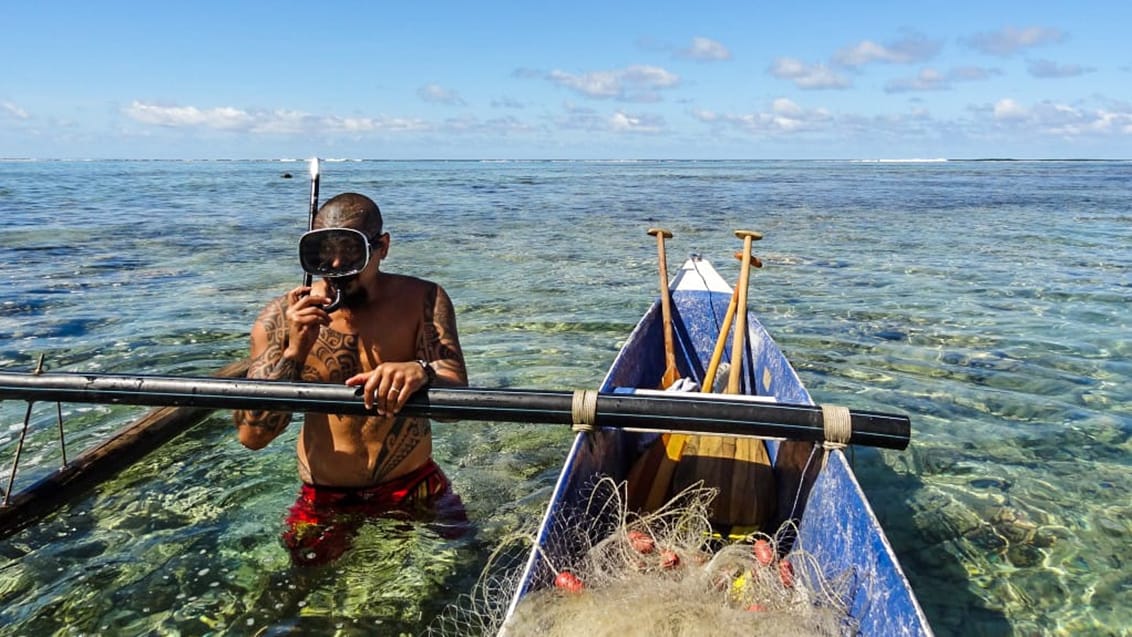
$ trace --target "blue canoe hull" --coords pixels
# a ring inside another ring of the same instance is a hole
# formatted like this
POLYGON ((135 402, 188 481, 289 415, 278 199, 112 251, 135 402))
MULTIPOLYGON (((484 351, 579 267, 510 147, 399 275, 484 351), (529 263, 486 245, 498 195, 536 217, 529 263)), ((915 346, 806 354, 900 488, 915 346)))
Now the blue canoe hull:
MULTIPOLYGON (((842 452, 834 450, 812 484, 799 522, 797 543, 820 563, 826 574, 849 585, 850 613, 860 635, 931 635, 930 628, 891 547, 842 452)), ((559 543, 551 530, 567 525, 566 517, 585 507, 580 502, 598 475, 624 481, 635 457, 659 435, 610 429, 576 435, 538 532, 538 546, 532 551, 510 609, 528 592, 552 585, 554 575, 538 555, 561 556, 577 548, 559 543)), ((685 263, 671 284, 672 320, 680 375, 702 380, 733 292, 708 262, 694 257, 685 263)), ((771 397, 782 403, 814 404, 798 375, 753 313, 748 313, 748 344, 742 373, 744 393, 771 397)), ((609 393, 658 386, 665 367, 661 311, 659 301, 641 319, 611 366, 599 391, 609 393)), ((776 477, 784 471, 783 442, 766 440, 776 477)), ((780 495, 779 508, 795 506, 780 495)))

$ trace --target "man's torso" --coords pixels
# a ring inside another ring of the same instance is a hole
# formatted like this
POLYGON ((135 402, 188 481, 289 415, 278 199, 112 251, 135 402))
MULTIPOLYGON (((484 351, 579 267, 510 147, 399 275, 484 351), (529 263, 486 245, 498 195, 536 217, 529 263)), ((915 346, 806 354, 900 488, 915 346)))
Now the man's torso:
MULTIPOLYGON (((401 476, 423 466, 431 458, 431 425, 427 418, 334 415, 307 413, 299 436, 298 449, 300 478, 310 484, 345 487, 368 486, 401 476)), ((357 312, 341 311, 332 314, 332 324, 321 329, 317 342, 305 362, 302 379, 313 382, 341 383, 355 374, 370 371, 383 362, 411 361, 423 357, 427 311, 435 301, 436 285, 411 277, 383 274, 382 296, 357 312)))

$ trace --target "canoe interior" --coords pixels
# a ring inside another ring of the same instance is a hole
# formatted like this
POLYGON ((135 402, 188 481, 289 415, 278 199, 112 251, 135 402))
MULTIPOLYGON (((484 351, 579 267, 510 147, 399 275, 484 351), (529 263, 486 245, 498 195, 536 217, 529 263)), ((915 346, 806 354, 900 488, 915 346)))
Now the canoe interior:
MULTIPOLYGON (((843 453, 834 451, 808 492, 803 494, 804 512, 799 525, 798 545, 822 564, 826 576, 848 582, 852 602, 850 610, 861 635, 919 635, 932 633, 892 550, 843 453)), ((601 430, 591 434, 581 433, 574 440, 538 533, 539 545, 531 554, 510 611, 525 593, 552 585, 554 575, 537 553, 552 557, 572 554, 585 548, 552 532, 587 511, 584 499, 595 476, 605 475, 622 482, 634 460, 659 434, 601 430)), ((686 262, 672 282, 672 316, 678 363, 682 376, 702 380, 731 296, 731 289, 707 262, 694 257, 686 262)), ((814 404, 798 375, 753 313, 749 313, 747 348, 742 377, 744 393, 773 397, 780 402, 814 404)), ((656 388, 664 369, 663 330, 659 301, 644 315, 615 359, 600 389, 604 392, 624 391, 628 388, 656 388)), ((777 480, 790 468, 781 466, 778 441, 766 440, 777 480)), ((794 496, 779 495, 778 508, 787 512, 794 504, 794 496)), ((615 520, 604 523, 593 524, 596 534, 606 533, 616 525, 615 520)), ((723 360, 729 359, 731 345, 728 341, 723 360)))

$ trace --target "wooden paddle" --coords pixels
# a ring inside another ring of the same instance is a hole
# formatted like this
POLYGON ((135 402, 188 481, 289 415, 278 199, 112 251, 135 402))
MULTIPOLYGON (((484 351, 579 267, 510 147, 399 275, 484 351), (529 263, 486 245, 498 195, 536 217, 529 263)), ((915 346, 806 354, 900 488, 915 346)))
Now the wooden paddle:
MULTIPOLYGON (((672 491, 677 492, 702 480, 704 485, 718 489, 719 493, 712 506, 711 521, 718 526, 759 528, 769 520, 775 511, 773 471, 765 443, 756 438, 721 436, 697 436, 685 444, 679 466, 672 480, 672 491)), ((732 346, 731 364, 727 394, 741 394, 740 378, 746 345, 747 325, 747 303, 750 266, 758 261, 751 254, 752 242, 763 236, 756 232, 740 230, 735 234, 744 240, 744 251, 737 256, 741 261, 739 282, 733 294, 734 306, 728 310, 736 317, 732 346)), ((714 378, 719 363, 713 352, 713 361, 704 380, 704 391, 710 392, 714 378)), ((721 354, 730 324, 725 315, 725 324, 719 335, 716 348, 721 354)))
MULTIPOLYGON (((674 478, 689 443, 693 449, 698 449, 698 437, 683 433, 663 433, 628 470, 628 507, 640 510, 656 510, 678 489, 674 489, 674 478)), ((648 233, 656 237, 660 263, 660 300, 664 326, 664 372, 660 382, 660 389, 669 388, 679 377, 676 368, 676 354, 672 338, 672 323, 668 285, 668 267, 664 252, 664 239, 671 238, 672 233, 652 226, 648 233)), ((690 470, 685 466, 685 473, 690 470)))
MULTIPOLYGON (((662 434, 631 468, 627 480, 627 496, 629 508, 643 510, 654 510, 664 503, 667 498, 672 475, 681 456, 683 448, 688 436, 684 434, 662 434)), ((661 390, 669 387, 679 379, 679 372, 676 364, 672 328, 669 283, 664 240, 673 236, 670 231, 660 228, 649 228, 648 234, 657 237, 658 262, 665 354, 665 368, 660 383, 661 390)))
MULTIPOLYGON (((735 313, 738 300, 738 286, 733 291, 730 302, 725 314, 723 323, 720 329, 707 372, 705 374, 701 391, 705 393, 711 393, 714 387, 716 375, 718 371, 727 339, 735 313)), ((753 267, 762 268, 762 262, 752 255, 749 262, 753 267)), ((738 260, 743 261, 743 252, 736 252, 735 256, 738 260)))
MULTIPOLYGON (((736 453, 746 456, 753 453, 749 444, 731 444, 734 439, 715 436, 699 436, 683 434, 663 434, 631 468, 628 479, 628 500, 631 507, 644 510, 656 510, 674 493, 700 479, 724 492, 732 492, 731 481, 727 475, 729 467, 737 458, 736 453)), ((657 236, 661 262, 662 305, 664 320, 667 368, 661 386, 662 390, 676 381, 676 374, 669 380, 669 369, 675 369, 675 359, 671 341, 671 327, 668 284, 663 245, 663 230, 653 228, 648 232, 657 236)), ((719 363, 718 358, 713 355, 713 368, 709 364, 709 376, 704 378, 703 391, 710 392, 719 363)), ((729 307, 723 328, 717 341, 720 356, 730 323, 728 316, 733 315, 736 308, 729 307)), ((740 259, 744 259, 744 270, 752 262, 749 245, 740 259)), ((722 514, 730 516, 730 508, 721 508, 718 499, 716 506, 722 514)), ((766 457, 765 446, 760 441, 756 441, 762 449, 762 455, 766 457)), ((738 298, 733 294, 733 306, 738 298)))
POLYGON ((747 303, 751 252, 752 248, 752 241, 762 239, 762 234, 753 231, 735 230, 736 236, 743 239, 743 252, 738 287, 738 297, 735 324, 735 334, 732 340, 731 365, 727 393, 734 394, 741 393, 740 378, 742 371, 747 332, 747 303))
POLYGON ((662 228, 650 228, 647 233, 657 238, 659 282, 662 312, 665 355, 665 367, 660 384, 660 388, 664 389, 675 383, 679 378, 679 372, 676 364, 672 326, 669 281, 665 248, 665 239, 674 236, 671 232, 662 228))

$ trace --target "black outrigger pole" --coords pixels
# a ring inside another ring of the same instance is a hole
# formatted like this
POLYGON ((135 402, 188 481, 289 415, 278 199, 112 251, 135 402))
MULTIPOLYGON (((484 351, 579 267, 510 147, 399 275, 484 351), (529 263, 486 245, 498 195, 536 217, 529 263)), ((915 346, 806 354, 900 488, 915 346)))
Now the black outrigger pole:
MULTIPOLYGON (((64 502, 76 498, 90 488, 114 475, 197 423, 210 413, 209 409, 185 407, 166 407, 152 410, 118 431, 105 441, 85 450, 76 457, 64 460, 63 466, 16 493, 6 493, 0 511, 0 538, 6 537, 53 511, 64 502)), ((223 378, 244 377, 250 362, 244 359, 227 365, 215 374, 223 378)), ((29 409, 38 399, 16 393, 5 394, 5 398, 15 398, 28 401, 29 409)), ((61 410, 56 406, 61 431, 62 427, 61 410)))
MULTIPOLYGON (((591 391, 511 390, 460 388, 432 388, 416 392, 402 408, 402 414, 458 420, 478 420, 554 424, 573 424, 652 431, 668 431, 820 441, 826 440, 826 409, 820 406, 760 402, 737 396, 710 396, 695 393, 601 394, 591 391)), ((357 388, 320 383, 303 383, 220 378, 74 373, 35 374, 0 372, 0 399, 13 398, 30 401, 50 401, 307 412, 361 415, 369 414, 357 388)), ((841 409, 850 422, 846 443, 904 450, 910 439, 910 422, 907 416, 841 409)))

